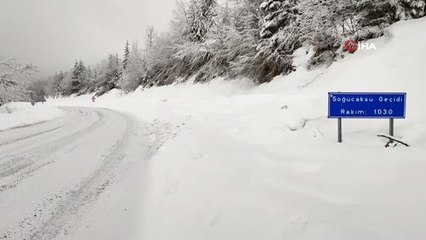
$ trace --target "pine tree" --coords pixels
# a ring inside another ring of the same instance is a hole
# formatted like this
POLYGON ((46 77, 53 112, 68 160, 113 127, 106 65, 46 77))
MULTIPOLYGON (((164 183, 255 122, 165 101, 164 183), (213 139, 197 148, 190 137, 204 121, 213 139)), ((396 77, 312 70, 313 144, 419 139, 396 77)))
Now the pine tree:
POLYGON ((76 61, 74 65, 74 68, 72 69, 71 84, 70 94, 77 93, 81 91, 85 86, 86 76, 86 68, 82 60, 78 61, 76 61))
POLYGON ((126 41, 126 45, 125 46, 123 59, 122 64, 122 65, 124 71, 126 69, 129 62, 129 56, 130 52, 129 47, 129 41, 126 41))
POLYGON ((156 34, 155 30, 153 26, 148 26, 146 32, 146 37, 145 42, 146 40, 146 46, 147 48, 151 48, 153 47, 154 39, 156 34))
POLYGON ((54 75, 52 80, 50 92, 54 95, 52 96, 57 96, 58 94, 62 94, 64 90, 64 86, 63 86, 66 75, 63 71, 59 71, 61 72, 57 73, 54 75))
POLYGON ((147 74, 146 63, 142 55, 142 51, 139 48, 137 43, 133 43, 131 47, 129 58, 129 62, 127 68, 123 72, 122 76, 118 82, 118 86, 124 91, 129 92, 135 90, 145 79, 147 74))
POLYGON ((263 16, 264 23, 260 31, 260 36, 263 38, 270 38, 275 34, 281 29, 289 25, 296 20, 298 13, 298 9, 296 8, 298 1, 294 0, 289 1, 287 0, 265 0, 260 6, 260 10, 263 16))
POLYGON ((226 31, 227 36, 224 40, 226 54, 229 60, 229 67, 228 74, 232 77, 245 76, 251 79, 258 80, 258 73, 254 67, 256 65, 255 61, 255 57, 258 51, 257 47, 261 41, 259 34, 259 30, 261 25, 261 21, 262 17, 259 12, 259 6, 262 0, 245 0, 243 1, 237 1, 237 3, 231 11, 231 25, 228 31, 226 31))
POLYGON ((293 71, 292 60, 291 56, 295 50, 301 46, 299 31, 299 27, 297 25, 297 20, 299 16, 299 11, 297 7, 298 1, 296 0, 265 0, 260 6, 259 8, 263 18, 263 24, 260 30, 260 37, 263 38, 258 47, 259 50, 255 57, 254 69, 258 72, 257 81, 260 83, 271 81, 274 77, 282 73, 287 74, 293 71))
POLYGON ((97 95, 101 95, 117 87, 117 85, 122 75, 122 68, 120 59, 117 54, 110 54, 101 68, 101 72, 97 80, 96 87, 98 88, 97 95))
POLYGON ((110 54, 109 58, 108 59, 108 70, 109 70, 108 74, 109 82, 111 86, 111 89, 116 87, 116 84, 119 79, 120 79, 121 75, 120 65, 120 61, 117 55, 110 54))
POLYGON ((358 29, 357 20, 357 6, 356 1, 352 0, 306 0, 300 2, 299 7, 301 10, 301 16, 299 20, 300 29, 303 40, 311 40, 316 35, 321 34, 321 32, 325 32, 329 35, 342 35, 346 37, 357 34, 358 29))
POLYGON ((191 0, 191 1, 186 12, 189 25, 189 40, 193 42, 203 42, 205 39, 208 32, 214 23, 213 18, 215 15, 215 9, 217 6, 216 0, 191 0))

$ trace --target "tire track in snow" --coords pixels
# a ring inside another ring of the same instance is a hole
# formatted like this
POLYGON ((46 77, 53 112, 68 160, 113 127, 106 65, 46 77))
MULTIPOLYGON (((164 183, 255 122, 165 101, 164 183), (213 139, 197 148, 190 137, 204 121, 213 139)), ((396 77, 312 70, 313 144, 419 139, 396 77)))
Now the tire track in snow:
POLYGON ((29 139, 35 137, 40 136, 44 134, 50 133, 60 129, 64 127, 66 125, 61 125, 61 126, 50 129, 43 131, 32 134, 22 137, 17 138, 0 143, 0 147, 7 145, 13 144, 17 142, 29 139))
MULTIPOLYGON (((38 239, 42 240, 67 238, 79 231, 81 223, 98 203, 98 199, 108 191, 109 187, 121 181, 129 167, 141 160, 149 160, 166 141, 175 135, 163 130, 171 126, 156 123, 150 124, 137 122, 123 114, 109 114, 108 110, 101 109, 108 120, 104 127, 97 130, 93 133, 79 140, 77 144, 71 145, 52 155, 48 155, 49 158, 35 163, 16 174, 13 178, 20 182, 22 176, 31 178, 21 183, 20 187, 14 188, 17 182, 9 182, 12 189, 0 194, 0 202, 5 212, 3 225, 0 223, 0 239, 38 239), (99 144, 110 147, 92 149, 83 143, 87 143, 105 135, 105 131, 109 131, 111 127, 115 129, 108 138, 99 140, 99 144), (75 178, 66 176, 82 168, 88 168, 82 173, 77 173, 75 178), (89 154, 79 154, 88 150, 89 154), (17 212, 9 210, 16 207, 17 212), (79 163, 74 165, 74 159, 79 163), (43 185, 45 180, 49 181, 43 185)), ((8 181, 11 177, 6 177, 8 181)))
MULTIPOLYGON (((67 136, 60 136, 60 139, 53 139, 49 142, 44 145, 45 146, 40 146, 28 149, 25 150, 20 152, 8 155, 2 156, 1 157, 2 159, 6 159, 21 156, 25 154, 29 154, 45 150, 45 152, 50 149, 54 145, 58 143, 59 142, 70 141, 70 139, 77 139, 82 136, 86 135, 97 128, 103 125, 105 122, 104 118, 105 118, 104 114, 100 111, 96 110, 94 112, 97 114, 98 118, 94 123, 67 136)), ((71 126, 70 129, 75 128, 75 126, 71 126)))
POLYGON ((45 162, 46 159, 63 149, 71 143, 89 134, 106 123, 105 122, 105 116, 101 111, 95 110, 98 117, 97 121, 90 125, 58 140, 57 139, 44 146, 29 149, 23 152, 5 157, 2 159, 9 159, 0 165, 0 193, 7 191, 19 185, 24 180, 30 177, 36 171, 54 162, 53 160, 45 162), (16 176, 5 183, 1 183, 1 179, 13 176, 16 174, 16 176))
POLYGON ((114 171, 116 167, 125 157, 125 150, 134 130, 134 124, 131 120, 126 118, 126 130, 123 137, 113 146, 109 154, 104 159, 104 164, 96 170, 74 190, 70 191, 65 200, 55 209, 50 218, 41 225, 28 239, 33 240, 46 240, 53 239, 59 235, 62 234, 66 235, 70 226, 67 226, 71 219, 77 218, 82 208, 97 199, 97 198, 109 185, 113 183, 114 175, 114 171))
POLYGON ((42 122, 37 122, 35 123, 22 125, 18 126, 5 129, 1 130, 0 129, 0 133, 3 132, 10 131, 8 130, 21 129, 26 128, 39 125, 43 124, 47 122, 50 122, 48 121, 40 121, 42 122))

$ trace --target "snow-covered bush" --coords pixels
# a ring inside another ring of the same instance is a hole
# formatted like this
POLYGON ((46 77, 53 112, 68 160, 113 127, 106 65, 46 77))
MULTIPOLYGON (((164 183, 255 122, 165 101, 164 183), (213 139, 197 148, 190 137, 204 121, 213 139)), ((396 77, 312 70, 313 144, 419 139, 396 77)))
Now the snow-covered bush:
POLYGON ((323 30, 325 31, 320 31, 316 32, 309 42, 315 52, 313 56, 310 60, 308 64, 308 68, 310 69, 314 68, 318 66, 326 65, 330 65, 334 60, 336 56, 336 50, 341 47, 341 39, 334 33, 323 30))
POLYGON ((399 19, 407 19, 424 17, 426 12, 426 1, 424 0, 398 0, 396 3, 397 7, 397 11, 396 14, 399 19))
POLYGON ((280 74, 285 73, 287 74, 294 70, 292 59, 291 55, 286 54, 282 54, 277 51, 272 52, 264 51, 266 52, 260 51, 255 57, 253 64, 252 73, 255 76, 258 83, 263 83, 271 81, 274 77, 280 74))

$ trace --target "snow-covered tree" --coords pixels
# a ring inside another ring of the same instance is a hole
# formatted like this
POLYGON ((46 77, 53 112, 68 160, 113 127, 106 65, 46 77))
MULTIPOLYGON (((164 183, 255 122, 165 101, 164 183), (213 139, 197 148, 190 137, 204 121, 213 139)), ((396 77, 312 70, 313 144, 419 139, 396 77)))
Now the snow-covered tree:
POLYGON ((27 99, 26 94, 27 96, 26 90, 25 90, 29 82, 24 79, 37 71, 36 67, 32 65, 28 65, 17 63, 16 60, 10 59, 5 59, 0 57, 0 105, 2 105, 6 102, 14 100, 23 100, 27 99))
POLYGON ((206 80, 210 79, 214 77, 226 75, 230 77, 245 76, 251 78, 255 78, 252 71, 255 56, 257 52, 257 47, 260 41, 259 32, 260 21, 261 17, 258 11, 259 1, 248 0, 240 1, 235 0, 229 2, 224 6, 218 8, 218 13, 216 19, 216 23, 209 35, 209 46, 212 57, 209 63, 210 71, 205 72, 212 72, 215 74, 204 74, 206 80))
POLYGON ((328 65, 332 63, 337 55, 336 52, 341 46, 342 38, 347 38, 357 34, 358 30, 356 22, 356 6, 354 0, 306 0, 299 3, 298 7, 300 10, 300 17, 298 21, 301 42, 309 45, 314 50, 314 54, 310 60, 307 68, 314 68, 321 65, 328 65))
POLYGON ((69 90, 69 94, 79 93, 82 90, 86 87, 87 81, 87 69, 82 60, 78 61, 76 61, 73 68, 71 72, 71 87, 69 90))
POLYGON ((244 76, 261 83, 270 81, 276 76, 294 71, 292 55, 297 48, 305 45, 314 50, 308 68, 331 64, 336 58, 344 55, 341 49, 345 39, 364 40, 382 36, 385 27, 401 19, 417 18, 425 15, 425 0, 219 0, 177 0, 178 6, 171 24, 171 31, 157 35, 152 26, 146 29, 145 49, 141 52, 137 47, 126 45, 122 62, 116 55, 112 55, 93 68, 86 67, 83 78, 75 77, 74 70, 63 81, 68 88, 78 86, 79 92, 88 92, 97 91, 100 95, 117 86, 127 91, 132 91, 140 85, 147 87, 158 85, 164 85, 193 78, 197 81, 207 81, 219 76, 232 77, 244 76), (81 79, 85 79, 84 84, 77 84, 81 79), (73 77, 72 81, 68 81, 69 76, 73 77))
POLYGON ((50 89, 49 91, 50 95, 55 96, 55 97, 59 95, 64 93, 65 87, 65 80, 67 73, 60 71, 50 78, 50 89))
POLYGON ((117 87, 117 85, 122 75, 122 68, 120 58, 115 54, 110 54, 108 58, 109 59, 104 60, 101 66, 100 72, 97 79, 95 80, 96 82, 97 94, 101 95, 117 87))
POLYGON ((298 7, 300 10, 300 18, 297 20, 300 27, 301 36, 304 41, 313 39, 311 38, 321 33, 318 32, 326 32, 330 35, 342 35, 346 37, 356 34, 357 30, 356 15, 357 17, 357 6, 355 1, 351 0, 306 0, 300 2, 298 7))
POLYGON ((17 77, 28 76, 36 72, 37 70, 36 66, 31 65, 27 65, 21 64, 16 62, 16 60, 10 59, 5 59, 0 57, 0 85, 6 86, 17 85, 19 84, 17 77))
MULTIPOLYGON (((141 84, 145 87, 150 87, 155 85, 159 85, 166 84, 170 79, 175 77, 169 72, 173 71, 170 69, 175 65, 176 61, 173 57, 176 51, 177 41, 175 34, 167 33, 169 34, 162 34, 157 36, 154 41, 152 46, 145 49, 145 58, 147 70, 147 77, 141 84)), ((178 75, 175 71, 173 74, 178 75)), ((182 26, 181 24, 176 26, 182 26)))
POLYGON ((85 86, 82 90, 82 93, 90 93, 95 91, 96 87, 96 79, 98 75, 96 69, 89 65, 89 66, 86 67, 86 72, 85 74, 86 78, 85 82, 85 86))
POLYGON ((43 102, 45 102, 48 94, 48 89, 49 85, 48 81, 44 80, 36 80, 38 81, 31 82, 27 88, 27 89, 31 94, 30 93, 32 103, 43 102))
POLYGON ((129 53, 130 55, 129 43, 127 40, 126 43, 124 50, 122 65, 124 71, 126 69, 129 62, 129 53))
POLYGON ((296 0, 266 0, 261 3, 259 8, 263 18, 263 23, 260 30, 260 37, 263 38, 258 47, 259 50, 254 59, 254 68, 258 74, 256 78, 259 83, 271 81, 274 77, 282 73, 290 73, 293 69, 291 56, 295 50, 301 46, 299 31, 299 27, 297 25, 297 20, 299 16, 298 1, 296 0))
POLYGON ((298 2, 297 0, 266 0, 260 4, 260 10, 263 16, 263 24, 260 31, 260 36, 263 38, 270 38, 275 34, 281 29, 292 24, 297 18, 298 10, 296 7, 298 2))
POLYGON ((132 44, 131 50, 129 52, 127 66, 123 71, 123 75, 118 84, 121 89, 128 92, 135 90, 143 81, 146 77, 147 70, 146 69, 146 63, 142 54, 142 50, 138 46, 137 42, 132 44))
POLYGON ((188 34, 188 39, 193 42, 201 42, 205 41, 208 32, 214 23, 213 19, 215 15, 215 10, 217 5, 216 0, 190 0, 190 2, 186 5, 182 3, 179 5, 185 9, 182 10, 185 16, 186 22, 186 27, 187 29, 186 34, 188 34))
POLYGON ((148 26, 146 31, 146 35, 145 39, 146 45, 147 48, 151 48, 153 46, 154 40, 156 36, 156 32, 153 26, 148 26))

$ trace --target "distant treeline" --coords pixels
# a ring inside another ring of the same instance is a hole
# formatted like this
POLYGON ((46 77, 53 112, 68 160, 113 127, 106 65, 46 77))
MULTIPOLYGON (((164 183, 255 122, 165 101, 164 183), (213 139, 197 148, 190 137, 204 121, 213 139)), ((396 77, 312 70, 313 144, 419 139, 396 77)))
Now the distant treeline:
POLYGON ((51 77, 49 92, 54 95, 59 94, 63 95, 93 93, 101 95, 115 88, 132 91, 140 86, 145 87, 164 85, 193 78, 195 82, 205 82, 217 77, 225 77, 229 78, 244 77, 251 79, 259 84, 271 81, 277 75, 290 73, 295 70, 292 56, 295 50, 303 46, 313 49, 314 53, 309 61, 309 69, 330 64, 343 53, 342 43, 345 39, 366 40, 382 36, 386 27, 399 20, 423 17, 425 13, 425 0, 228 0, 220 4, 213 0, 190 0, 188 1, 178 1, 178 7, 172 20, 170 32, 159 34, 150 26, 146 33, 146 41, 142 50, 136 43, 125 43, 124 53, 110 55, 94 66, 86 66, 82 60, 76 61, 71 70, 59 72, 51 77))

